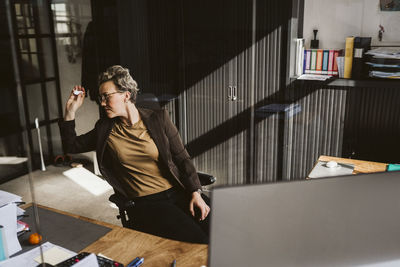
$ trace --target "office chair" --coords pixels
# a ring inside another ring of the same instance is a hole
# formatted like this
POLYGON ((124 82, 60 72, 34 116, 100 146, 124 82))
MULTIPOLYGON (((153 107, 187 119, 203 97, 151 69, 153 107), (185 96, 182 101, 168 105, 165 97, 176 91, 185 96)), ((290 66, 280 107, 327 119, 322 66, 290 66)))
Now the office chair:
MULTIPOLYGON (((123 227, 130 228, 132 218, 129 218, 127 210, 130 208, 134 207, 135 204, 133 200, 126 199, 125 197, 118 193, 115 193, 109 197, 109 201, 113 202, 118 207, 119 211, 119 215, 116 215, 117 219, 120 219, 123 226, 123 227)), ((216 180, 216 177, 213 176, 202 172, 198 172, 199 179, 202 186, 205 186, 213 184, 216 180)))

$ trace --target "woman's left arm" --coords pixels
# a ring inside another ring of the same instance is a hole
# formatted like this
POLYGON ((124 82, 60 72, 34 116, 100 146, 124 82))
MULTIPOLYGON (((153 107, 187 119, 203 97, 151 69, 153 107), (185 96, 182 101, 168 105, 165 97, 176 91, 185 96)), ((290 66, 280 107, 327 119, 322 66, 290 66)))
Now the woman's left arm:
POLYGON ((182 174, 182 180, 181 180, 187 191, 191 193, 190 210, 191 214, 195 217, 195 208, 199 209, 201 213, 200 220, 204 220, 207 216, 210 210, 210 208, 204 201, 198 191, 201 187, 197 172, 191 159, 185 147, 184 146, 178 131, 176 127, 171 120, 168 114, 168 110, 164 110, 163 115, 163 120, 165 124, 165 132, 167 136, 169 142, 170 150, 173 160, 175 164, 179 169, 182 174))
POLYGON ((204 220, 208 215, 210 211, 210 207, 206 204, 202 197, 200 193, 196 191, 197 192, 192 192, 192 196, 189 207, 191 213, 194 218, 196 216, 195 212, 195 208, 198 208, 200 212, 199 221, 204 220))

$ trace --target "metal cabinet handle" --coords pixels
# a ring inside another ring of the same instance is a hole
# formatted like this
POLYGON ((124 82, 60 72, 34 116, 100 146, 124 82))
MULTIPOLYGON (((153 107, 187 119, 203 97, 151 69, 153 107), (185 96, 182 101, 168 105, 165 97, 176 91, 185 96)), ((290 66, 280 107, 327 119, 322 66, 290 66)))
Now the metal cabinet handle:
POLYGON ((228 100, 232 101, 233 95, 233 86, 228 86, 228 100))
POLYGON ((233 86, 233 89, 232 92, 233 90, 232 101, 236 101, 237 99, 237 86, 233 86))

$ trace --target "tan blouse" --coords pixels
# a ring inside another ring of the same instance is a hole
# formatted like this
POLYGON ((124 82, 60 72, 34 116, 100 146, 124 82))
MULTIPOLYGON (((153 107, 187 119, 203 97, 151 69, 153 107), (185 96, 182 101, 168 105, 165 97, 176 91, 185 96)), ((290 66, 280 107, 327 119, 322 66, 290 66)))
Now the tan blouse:
POLYGON ((131 127, 121 122, 116 122, 107 140, 108 148, 111 152, 116 162, 119 166, 117 175, 127 183, 132 189, 133 193, 132 197, 137 197, 144 196, 160 192, 168 189, 172 187, 172 183, 162 175, 163 170, 159 161, 159 152, 153 140, 150 136, 147 129, 142 120, 140 120, 131 127))

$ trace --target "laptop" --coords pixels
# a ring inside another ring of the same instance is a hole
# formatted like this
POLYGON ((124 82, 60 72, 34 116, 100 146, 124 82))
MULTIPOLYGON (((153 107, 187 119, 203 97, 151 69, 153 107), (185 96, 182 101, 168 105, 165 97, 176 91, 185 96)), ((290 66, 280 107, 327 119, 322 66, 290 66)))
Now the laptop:
POLYGON ((365 174, 319 179, 276 183, 215 188, 212 194, 212 209, 209 254, 209 267, 236 266, 394 266, 400 266, 400 172, 387 172, 383 173, 365 174))

